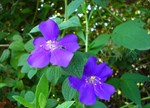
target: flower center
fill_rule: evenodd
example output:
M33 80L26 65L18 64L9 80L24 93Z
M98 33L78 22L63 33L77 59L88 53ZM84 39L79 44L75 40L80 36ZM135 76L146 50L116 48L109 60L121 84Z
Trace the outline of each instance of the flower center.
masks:
M56 41L48 40L44 45L40 45L40 47L44 47L45 50L49 50L52 51L57 48L56 44L57 42Z
M98 83L99 84L103 84L101 82L101 78L100 78L96 76L89 76L91 77L87 77L85 80L87 84L88 83L96 85Z

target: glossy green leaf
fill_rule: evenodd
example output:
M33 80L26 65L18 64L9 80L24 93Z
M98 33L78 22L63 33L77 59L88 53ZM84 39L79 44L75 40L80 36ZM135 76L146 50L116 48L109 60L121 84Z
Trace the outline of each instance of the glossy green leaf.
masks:
M57 106L56 108L70 108L74 102L75 101L67 101L63 103L62 104Z
M4 62L5 61L9 58L10 54L10 53L9 49L5 49L2 53L1 57L0 58L0 62Z
M62 93L65 99L65 100L69 101L72 100L72 99L75 95L76 94L76 90L74 90L70 85L69 87L69 83L68 78L66 78L63 83L62 86Z
M66 74L73 75L74 75L78 77L81 77L83 72L84 66L87 60L87 58L85 54L81 52L77 52L73 54L75 55L74 56L69 65L66 69L65 67L64 70L68 73Z
M77 27L81 26L79 19L77 16L74 16L72 17L66 21L61 23L60 25L59 23L59 29L61 30L66 29L72 27Z
M44 94L42 93L40 93L38 101L39 103L40 108L45 108L47 100Z
M135 49L142 50L146 50L150 49L150 34L149 36L148 31L143 29L142 26L145 24L139 20L135 20L133 21L128 21L121 24L116 27L113 31L112 35L112 39L117 45L121 45L126 48L133 50Z
M65 71L60 67L55 66L51 66L47 68L46 72L46 76L48 80L52 82L53 85L55 85L61 76Z
M23 98L19 96L13 96L13 98L21 104L28 108L33 108L32 104L31 104Z
M48 90L49 92L49 84L47 79L45 75L46 74L43 74L40 79L38 84L36 88L35 97L36 95L36 102L35 100L36 104L36 108L37 107L39 106L38 102L40 94L40 93L44 93L42 94L47 98L49 94Z
M72 1L68 6L67 9L67 17L69 17L74 11L75 13L75 11L83 2L83 0L76 0Z
M141 99L140 92L136 84L137 83L135 83L132 81L128 80L124 80L122 79L120 83L122 84L120 84L121 90L124 96L128 98L138 105L139 105L140 108L141 108Z
M150 77L149 79L147 76L142 75L138 73L126 73L122 75L121 79L133 81L136 83L141 82L150 81Z

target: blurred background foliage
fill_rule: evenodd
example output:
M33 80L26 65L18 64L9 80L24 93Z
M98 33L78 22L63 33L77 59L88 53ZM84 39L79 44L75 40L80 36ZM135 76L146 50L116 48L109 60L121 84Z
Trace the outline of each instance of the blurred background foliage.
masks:
M65 15L65 4L63 0L4 0L0 0L0 108L4 108L4 106L7 108L22 108L23 106L17 104L12 97L13 95L20 94L21 96L25 96L26 92L34 91L35 91L35 88L44 69L39 70L33 69L26 63L26 59L29 53L33 50L32 41L33 37L41 36L39 33L31 33L30 31L37 25L42 21L46 20L49 18L55 18L59 24L63 21L68 19ZM130 20L139 19L144 22L144 29L150 34L150 0L100 0L86 0L86 4L87 6L86 11L88 15L88 19L89 27L88 29L89 33L89 43L92 43L94 39L99 40L98 36L102 34L107 34L112 33L115 27L120 24L126 21ZM117 78L120 78L126 72L132 72L139 73L146 76L150 75L150 50L131 50L115 44L112 40L108 41L104 39L102 45L98 46L98 49L93 49L91 44L89 47L89 52L96 54L99 58L100 61L108 62L114 71L113 78L108 81L114 85L117 89L116 93L113 97L109 102L102 101L110 108L118 108L126 104L131 101L129 99L123 96L121 91L118 87L119 83ZM77 16L81 25L80 27L71 27L67 30L61 31L61 34L74 33L79 36L80 51L84 51L85 47L85 32L86 22L84 17L83 8L81 5L74 13L68 17ZM59 85L54 86L52 92L51 96L54 106L58 103L64 102L61 92L61 85L57 84ZM141 81L143 83L137 83L139 90L140 88L141 98L150 95L150 83L148 82L145 83ZM148 105L143 108L150 108L150 99L148 100L142 101L142 105ZM137 108L132 103L128 108ZM64 77L63 76L59 79L59 83L61 84ZM68 0L68 5L71 1L73 0ZM35 95L31 92L30 95Z

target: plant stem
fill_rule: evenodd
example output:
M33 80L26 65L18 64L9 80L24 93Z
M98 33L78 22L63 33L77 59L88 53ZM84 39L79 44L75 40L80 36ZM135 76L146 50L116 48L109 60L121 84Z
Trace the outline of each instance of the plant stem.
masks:
M9 44L0 44L0 47L9 47Z
M33 18L32 23L33 24L36 18L37 14L40 1L41 0L37 0L35 13Z
M64 21L67 21L68 20L68 16L67 5L67 0L64 0L65 4L65 13L64 17L65 17ZM63 30L62 36L61 36L62 38L65 34L66 30Z
M68 11L67 7L68 9L67 4L67 0L64 0L65 4L65 21L69 20L68 19L68 12L67 9Z
M104 9L112 15L115 19L121 23L122 21L123 23L123 21L113 14L108 8L104 7Z
M85 34L86 38L85 42L86 40L85 45L85 52L89 51L88 50L88 35L89 33L88 28L89 30L88 25L88 18L87 13L85 8L84 12L85 16L83 17L85 17L86 25L86 31ZM86 0L85 1L85 7L86 5Z
M132 102L128 104L121 107L119 108L126 108L130 105L134 104L134 102ZM146 97L145 97L140 100L142 101L150 99L150 96Z

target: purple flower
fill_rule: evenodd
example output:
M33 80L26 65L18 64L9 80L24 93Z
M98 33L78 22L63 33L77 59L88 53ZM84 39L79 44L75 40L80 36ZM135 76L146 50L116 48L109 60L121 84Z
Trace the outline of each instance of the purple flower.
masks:
M84 67L84 70L82 78L80 79L73 76L69 76L69 82L70 86L71 86L75 89L79 91L80 95L79 94L80 102L81 102L87 105L93 105L96 101L96 96L98 96L98 98L105 100L109 100L111 95L115 92L115 90L113 86L109 84L104 83L104 82L107 78L108 77L112 75L112 71L106 64L106 63L97 64L97 59L94 57L90 57Z
M57 66L67 67L73 56L73 52L75 52L78 48L79 50L79 46L77 42L77 38L76 35L72 34L69 34L67 35L63 38L59 40L57 40L57 39L59 35L59 29L57 24L52 20L48 19L49 20L40 23L39 25L39 29L43 35L45 37L39 37L34 39L33 43L35 47L35 50L33 50L27 60L29 64L33 67L42 68L48 65L49 63L49 62L53 65L59 65Z

